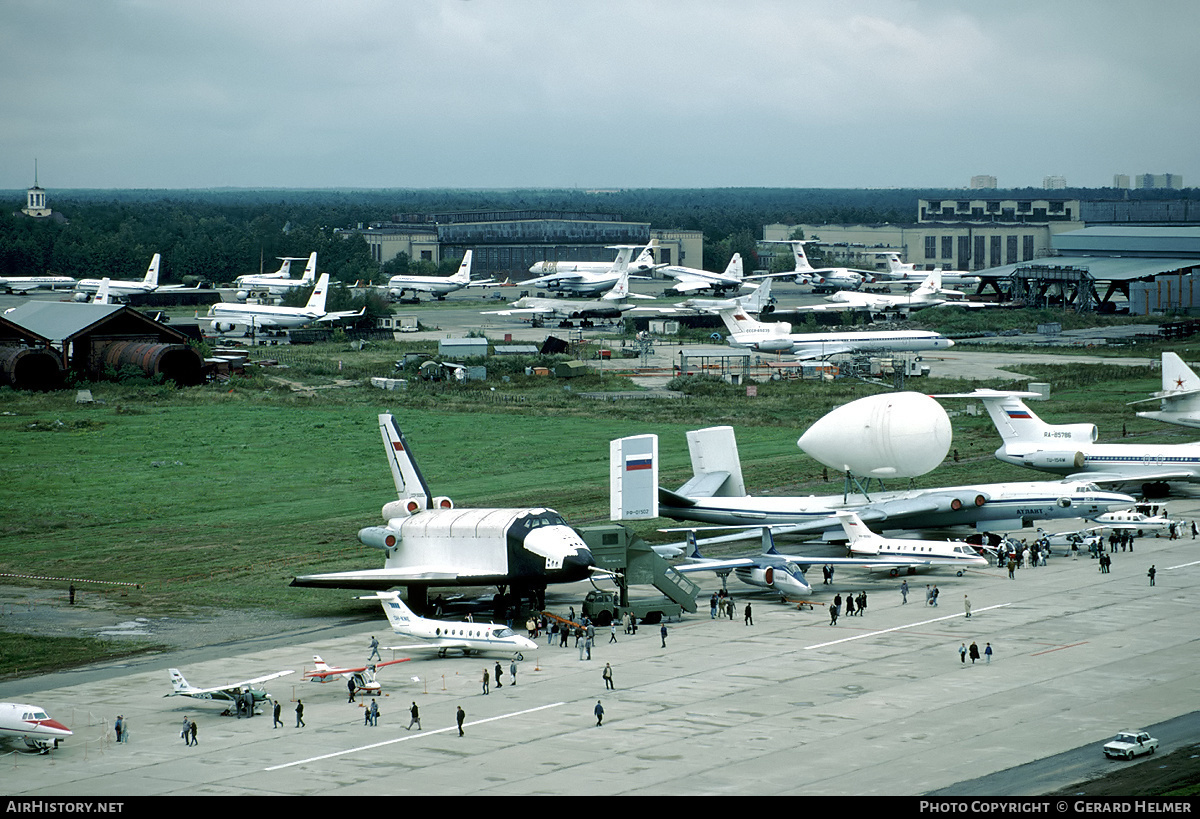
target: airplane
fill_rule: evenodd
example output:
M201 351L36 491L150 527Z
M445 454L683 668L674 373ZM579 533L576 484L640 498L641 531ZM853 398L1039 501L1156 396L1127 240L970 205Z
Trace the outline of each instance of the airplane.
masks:
M0 290L18 294L41 288L53 290L62 287L72 287L77 283L74 278L66 276L0 276Z
M968 398L980 400L987 410L1004 443L993 453L1001 461L1033 469L1118 487L1140 485L1142 496L1153 497L1167 493L1170 482L1200 483L1200 443L1170 444L1097 444L1098 431L1096 425L1087 423L1054 425L1042 421L1023 401L1023 397L1041 397L1039 393L977 389L971 393L938 395L934 398Z
M531 594L541 606L547 584L573 582L588 578L595 561L587 545L555 510L540 507L456 509L449 497L433 497L416 463L411 448L391 413L378 416L383 445L399 499L383 505L382 515L387 525L362 528L357 535L362 543L385 552L385 567L296 577L292 586L384 590L406 585L411 602L416 594L425 595L430 586L497 586Z
M928 274L924 271L917 271L914 263L903 263L897 253L892 251L874 253L885 256L888 266L888 270L877 275L894 281L917 282L923 281ZM981 281L979 277L971 275L968 271L946 270L940 267L935 268L942 273L942 284L947 286L978 285Z
M734 253L722 274L712 273L704 270L679 266L666 266L661 272L677 281L668 291L680 294L710 289L718 296L740 289L743 285L748 284L743 278L743 261L740 253Z
M369 664L365 666L353 668L337 668L331 667L318 655L314 655L314 670L304 672L304 678L314 682L325 683L332 681L334 677L346 680L354 679L355 685L355 693L376 696L382 692L380 683L376 680L376 671L381 668L408 661L412 658L405 658Z
M61 723L53 719L40 706L18 703L6 702L0 704L0 737L22 740L28 747L33 748L44 754L57 747L66 738L72 736L73 732Z
M582 326L590 326L593 319L610 320L619 319L623 313L635 308L629 299L654 299L650 296L632 293L628 286L629 272L627 265L619 257L617 265L621 267L617 284L597 300L578 300L545 298L524 296L509 304L504 310L482 311L482 315L527 316L533 321L540 322L548 318L561 320L560 326L569 327L574 320L580 320Z
M744 310L718 310L718 314L731 332L727 341L731 346L748 347L757 351L790 354L806 359L827 357L835 354L866 350L917 351L944 349L953 346L954 342L938 333L929 331L873 331L793 334L789 322L759 322L749 317Z
M467 657L485 654L500 654L511 657L519 661L524 659L523 652L537 650L536 642L516 633L506 625L474 623L475 622L434 620L418 616L406 606L398 592L391 591L358 598L380 600L394 633L421 641L417 645L389 646L384 649L410 652L421 651L436 652L438 657L445 657L448 652L458 652Z
M1137 509L1131 510L1110 512L1090 519L1092 522L1105 529L1120 531L1124 530L1136 532L1139 536L1148 531L1154 532L1156 536L1162 533L1168 533L1170 529L1177 521L1171 519L1164 514L1148 514Z
M1131 405L1160 401L1159 410L1137 412L1136 416L1187 427L1200 427L1200 377L1174 352L1163 352L1162 357L1162 391L1153 394L1151 398L1128 402Z
M177 668L169 668L173 690L163 697L182 696L201 701L212 702L228 706L235 706L238 697L247 692L251 693L256 703L273 698L264 689L255 689L253 686L294 673L294 670L285 670L243 681L204 688L195 687L189 684Z
M772 275L776 277L793 277L796 284L813 286L813 292L825 292L837 290L857 290L865 283L873 283L876 279L876 271L857 270L843 267L813 268L804 250L804 245L811 242L807 240L790 240L776 241L772 240L767 243L789 244L792 248L795 264L794 270Z
M273 273L265 274L243 275L236 278L233 283L238 289L236 297L239 302L244 301L254 292L265 292L271 296L281 296L291 289L310 286L314 283L316 275L317 253L313 251L307 259L307 264L303 274L298 280L290 277L290 265L292 261L305 261L305 257L277 257L281 262L281 267Z
M109 280L110 296L123 296L139 293L149 293L161 289L180 289L182 286L164 286L160 288L158 282L161 257L159 253L154 253L143 280L135 281ZM89 294L97 293L104 279L83 279L76 282L73 300L80 302L89 302Z
M389 279L388 288L389 295L395 299L400 299L406 291L416 294L423 292L432 295L438 300L444 300L447 294L466 288L485 286L494 284L494 279L478 280L471 280L471 269L473 257L473 250L466 250L457 271L452 276L395 275Z
M920 286L910 293L904 295L876 294L842 290L825 297L829 304L808 306L800 310L815 312L843 310L860 310L875 314L898 313L946 304L954 299L962 299L963 295L957 291L943 290L940 270L935 270L928 273ZM964 307L980 303L961 302Z
M530 267L530 272L544 275L519 283L523 287L542 287L557 292L585 296L595 296L612 288L619 281L622 258L631 275L648 273L665 265L655 264L652 253L658 240L651 240L633 262L629 261L638 246L624 245L614 245L609 248L619 250L615 262L539 262Z
M101 280L101 284L91 302L94 304L110 304L110 290L111 284L110 279L106 277Z
M748 295L722 299L700 298L689 298L672 305L634 307L632 312L639 315L671 316L688 315L710 315L725 310L742 311L751 316L757 316L764 312L770 312L775 300L771 295L771 280L767 279Z
M363 315L366 308L356 311L327 312L325 307L329 282L329 273L320 276L308 301L304 307L293 307L222 302L211 306L208 313L213 331L223 334L230 332L237 326L272 330L298 327L315 322L335 321L339 319Z
M1129 495L1101 490L1096 484L1083 480L994 483L891 491L848 493L832 496L755 496L747 494L733 428L721 425L686 433L694 477L673 492L653 483L636 486L623 508L652 510L650 517L661 516L683 521L697 521L719 526L771 526L774 532L817 535L826 540L838 540L845 531L835 517L839 511L850 510L879 531L947 528L967 525L978 530L1013 530L1030 526L1034 521L1095 516L1133 506L1135 499ZM655 493L654 498L639 497L637 493ZM632 517L614 512L613 519Z

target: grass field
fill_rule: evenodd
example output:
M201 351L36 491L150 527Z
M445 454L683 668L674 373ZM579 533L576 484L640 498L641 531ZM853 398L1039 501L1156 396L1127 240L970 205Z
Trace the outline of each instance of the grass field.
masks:
M294 574L382 566L382 554L357 542L358 528L381 524L380 507L396 497L378 431L377 414L391 410L405 432L431 488L462 506L548 505L577 526L608 519L608 444L613 437L658 432L663 486L676 487L690 477L685 431L715 424L735 425L748 487L753 494L839 494L843 481L800 452L794 443L801 431L831 408L881 389L861 382L762 384L755 399L740 388L710 387L703 396L674 401L598 402L580 398L547 379L450 388L413 386L408 392L385 393L363 385L366 376L333 363L347 356L344 344L310 348L287 370L287 379L317 387L348 376L360 385L295 393L267 376L182 390L153 386L93 385L94 405L76 405L72 391L42 395L0 391L0 584L45 583L21 578L33 576L140 584L131 601L151 612L209 607L285 612L309 616L337 615L357 606L345 592L288 588ZM1104 441L1119 438L1122 427L1146 440L1184 441L1188 431L1138 419L1124 402L1146 396L1159 387L1156 370L1122 367L1047 367L1034 374L1053 385L1053 400L1037 409L1052 422L1095 421ZM991 454L999 442L988 418L964 416L954 418L954 447L960 457L915 482L920 486L1038 478L1037 474L997 462ZM964 391L975 385L935 378L919 385L926 392ZM660 540L657 521L635 527L644 537ZM375 364L396 359L397 349L380 349Z

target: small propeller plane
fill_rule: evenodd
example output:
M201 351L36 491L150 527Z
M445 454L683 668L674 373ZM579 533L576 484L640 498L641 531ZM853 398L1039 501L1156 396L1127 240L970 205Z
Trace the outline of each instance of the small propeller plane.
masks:
M325 683L333 681L334 677L355 681L355 693L371 696L378 696L381 692L381 686L376 677L376 671L380 668L408 661L412 658L405 658L375 663L355 668L339 668L331 667L318 655L314 655L314 670L305 672L303 677L314 682Z
M163 697L182 696L203 701L209 701L236 708L237 698L248 692L252 695L255 703L271 699L271 695L263 689L255 689L254 686L294 673L294 670L285 670L243 681L204 688L195 687L189 684L178 669L169 669L173 690Z
M45 710L35 705L8 702L0 704L0 738L12 738L22 740L28 747L33 748L44 754L57 747L62 740L73 735L73 732L60 722L49 717Z

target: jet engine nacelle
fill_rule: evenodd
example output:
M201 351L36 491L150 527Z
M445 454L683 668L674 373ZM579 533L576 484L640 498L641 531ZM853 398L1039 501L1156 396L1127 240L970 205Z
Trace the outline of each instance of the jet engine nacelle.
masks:
M237 301L242 303L246 302L250 295L250 291L246 290L240 290L236 292L235 297Z
M433 499L433 508L438 509L453 509L454 505L452 499L445 496L438 496Z
M936 511L945 513L946 512L958 511L964 508L977 507L983 507L988 501L988 497L984 494L980 493L973 496L964 496L958 497L944 496L940 496L933 498L936 505Z
M359 530L358 538L364 545L390 552L399 545L400 539L398 532L390 527L367 527Z
M1032 468L1047 469L1079 469L1083 468L1085 461L1084 453L1079 451L1038 451L1022 456L1023 464Z
M1093 424L1081 423L1083 424L1054 425L1051 435L1058 440L1080 441L1086 443L1093 443L1097 440L1098 432L1097 426Z
M75 292L72 297L72 301L84 303L88 302L90 298L89 294L82 292Z
M790 352L793 348L792 340L785 338L780 339L763 339L755 342L755 346L760 350L764 352Z
M226 333L230 332L235 328L235 324L229 322L213 321L211 324L212 329L219 333Z
M397 518L405 518L424 510L425 508L420 502L412 498L389 502L382 507L382 517L386 520L391 520Z

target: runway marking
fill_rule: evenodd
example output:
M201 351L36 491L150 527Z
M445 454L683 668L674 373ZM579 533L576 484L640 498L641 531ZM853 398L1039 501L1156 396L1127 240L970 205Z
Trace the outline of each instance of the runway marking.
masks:
M1200 561L1194 561L1192 562L1167 567L1163 570L1170 570L1189 567L1200 564Z
M457 731L457 726L449 726L442 728L419 732L415 734L408 734L392 739L356 747L264 768L263 771L273 771L333 758L348 754L360 752L450 731ZM466 728L512 717L520 716L564 705L564 701L524 710L463 723Z
M1089 641L1083 641L1078 643L1058 646L1044 651L1034 653L1029 656L1040 656L1044 654L1068 648L1075 647L1086 644Z
M823 643L806 646L805 650L820 648L860 639L913 628L920 626L966 616L965 612L949 615L906 625L851 636ZM1007 603L972 610L975 613L1011 606Z

